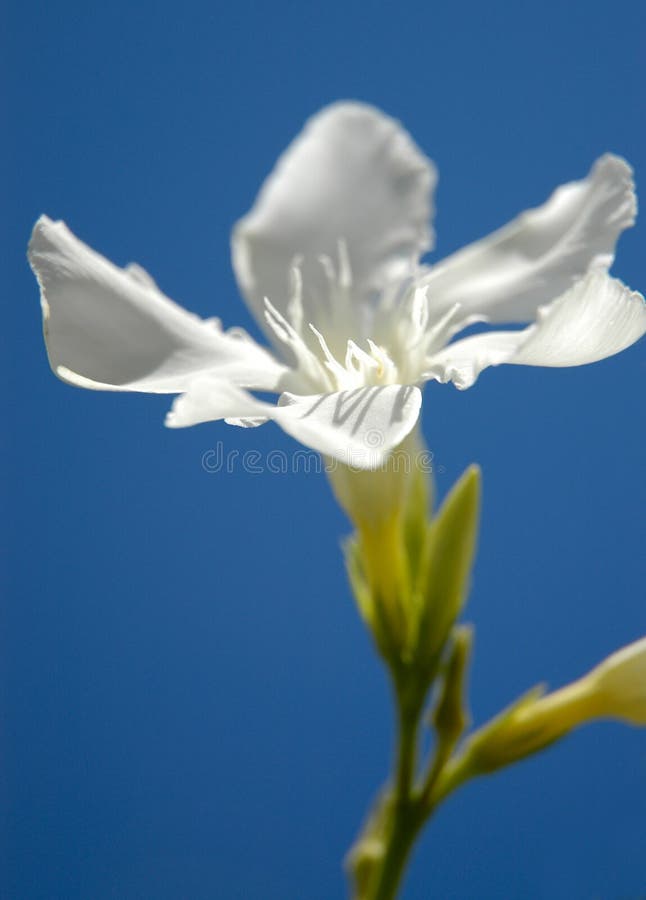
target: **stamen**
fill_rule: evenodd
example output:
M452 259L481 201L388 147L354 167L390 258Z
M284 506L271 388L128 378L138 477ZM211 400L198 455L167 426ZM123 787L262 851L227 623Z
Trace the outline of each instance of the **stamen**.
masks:
M309 379L312 383L320 388L321 384L326 385L326 390L333 387L328 374L315 354L309 349L300 335L294 328L265 296L265 319L280 341L292 350L297 364L303 375Z
M339 238L337 242L339 266L338 275L338 284L342 289L349 290L352 285L352 273L347 243L344 238Z
M347 371L332 354L323 336L312 323L309 323L309 327L317 339L326 360L326 364L338 381L347 377Z
M266 321L280 341L287 344L291 344L293 329L285 319L271 303L267 297L264 297L264 303L265 307L264 314L265 321Z
M381 347L375 344L372 340L368 339L367 342L370 348L372 354L378 364L377 376L381 379L389 379L396 371L396 367L393 361L385 350Z
M397 331L401 341L405 343L408 353L426 342L426 330L430 316L427 287L414 289L405 296L401 314L398 318L398 324Z
M295 257L290 272L290 298L286 309L288 318L294 328L299 334L302 333L303 317L303 280L300 265L302 261L302 257Z
M429 310L428 287L423 287L415 289L412 301L411 318L414 326L420 332L425 331L429 320Z
M322 268L330 290L333 290L336 280L336 274L333 263L329 256L324 254L320 254L317 259Z
M361 371L373 369L374 370L379 368L379 363L371 356L363 350L352 340L348 340L345 363L347 369L352 368L356 370L358 365L358 371Z

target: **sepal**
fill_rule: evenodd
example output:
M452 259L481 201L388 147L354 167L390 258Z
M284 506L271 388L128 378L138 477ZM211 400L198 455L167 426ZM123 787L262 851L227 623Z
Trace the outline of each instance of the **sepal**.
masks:
M508 765L544 748L554 741L560 734L554 734L552 729L546 726L546 722L532 718L532 713L536 711L545 693L544 686L538 685L526 693L470 737L465 747L463 757L469 760L469 769L472 775L486 774Z
M454 487L428 528L417 589L419 606L414 655L418 664L432 670L436 668L453 625L461 612L468 593L477 540L480 502L480 469L471 465Z
M454 628L451 651L443 674L441 690L438 701L433 713L433 724L439 740L448 751L453 747L470 724L470 717L466 703L466 685L473 638L473 630L471 626L464 625Z

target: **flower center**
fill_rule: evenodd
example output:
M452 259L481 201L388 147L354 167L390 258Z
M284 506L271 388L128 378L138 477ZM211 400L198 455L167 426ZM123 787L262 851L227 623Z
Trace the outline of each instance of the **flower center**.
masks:
M398 383L398 368L387 350L370 339L366 341L367 350L361 347L351 339L347 339L345 356L340 360L333 354L325 337L311 322L302 332L273 306L269 300L265 298L265 318L280 342L290 351L295 363L296 374L308 389L320 392L350 390L366 386Z
M433 322L426 288L416 288L413 281L402 290L400 285L391 290L386 289L374 302L363 299L354 292L350 262L345 242L341 239L338 243L338 262L336 266L328 256L320 256L318 261L325 275L326 293L315 310L317 319L316 324L306 321L303 299L302 259L295 258L291 271L291 293L284 315L265 297L265 319L276 337L292 357L293 375L289 390L305 392L329 392L395 384L412 384L421 381L431 354L445 345L461 323L458 305ZM358 341L351 339L358 334Z

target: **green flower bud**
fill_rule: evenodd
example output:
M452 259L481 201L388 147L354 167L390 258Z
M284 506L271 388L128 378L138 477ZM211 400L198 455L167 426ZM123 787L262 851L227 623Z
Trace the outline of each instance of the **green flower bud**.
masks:
M459 626L454 629L452 648L443 677L441 693L433 715L433 723L439 739L445 747L449 748L455 745L464 731L469 725L470 720L468 712L465 708L466 682L473 638L473 629L469 626Z

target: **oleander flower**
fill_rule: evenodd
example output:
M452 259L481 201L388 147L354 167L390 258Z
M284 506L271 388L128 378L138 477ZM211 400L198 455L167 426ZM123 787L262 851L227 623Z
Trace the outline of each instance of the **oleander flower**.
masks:
M370 106L340 102L317 114L285 153L263 187L252 210L233 228L233 265L242 294L273 347L266 350L241 329L224 330L218 320L201 320L168 299L138 265L118 268L77 239L64 224L41 216L34 229L28 256L40 285L48 356L54 372L67 383L91 389L178 394L165 423L178 428L217 419L248 427L272 420L303 444L355 467L376 468L416 425L421 405L420 385L429 380L470 387L484 368L502 363L545 366L571 366L594 362L626 349L646 332L646 308L643 297L608 275L618 235L635 221L636 204L629 164L614 155L601 156L585 179L560 187L543 206L526 212L500 230L429 268L419 260L432 246L431 216L435 169L397 122ZM475 322L515 326L458 338L459 333ZM253 391L279 395L275 405L253 395Z

